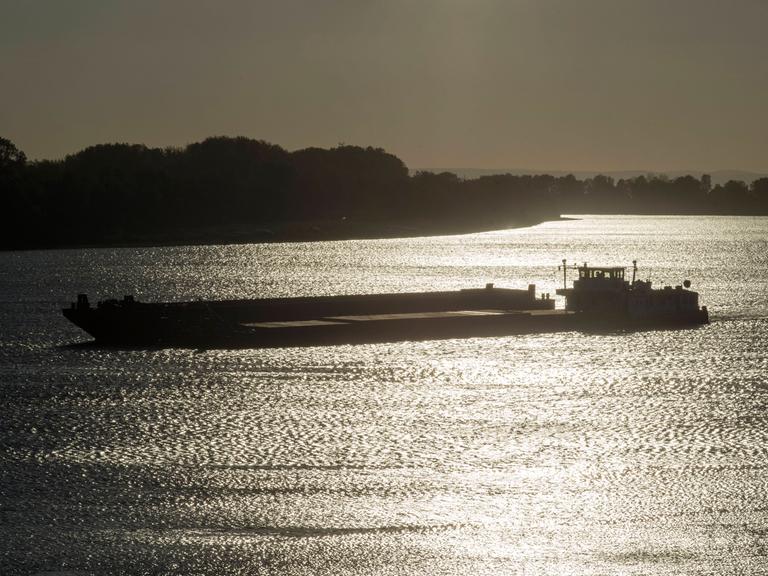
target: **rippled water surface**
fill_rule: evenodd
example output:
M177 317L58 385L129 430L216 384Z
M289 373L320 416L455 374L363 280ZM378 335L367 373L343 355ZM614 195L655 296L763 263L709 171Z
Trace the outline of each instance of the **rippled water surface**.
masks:
M297 244L0 252L0 573L347 574L768 574L768 217L587 217L524 229L463 236ZM643 278L675 284L689 277L711 312L712 324L692 330L597 335L569 334L297 349L196 352L186 350L104 350L66 345L89 339L57 311L81 291L96 299L132 294L146 300L403 291L479 287L487 282L554 292L560 281L554 267L564 258L598 264L625 264L637 257Z

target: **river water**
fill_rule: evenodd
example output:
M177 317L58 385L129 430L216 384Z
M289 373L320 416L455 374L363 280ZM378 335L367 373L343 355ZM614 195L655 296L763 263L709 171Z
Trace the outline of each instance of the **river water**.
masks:
M586 216L523 229L450 237L291 244L0 252L0 574L137 574L697 574L768 573L768 218ZM134 294L142 300L245 297L453 289L490 283L553 292L562 282L555 268L561 259L620 266L638 258L641 278L676 285L689 278L710 310L712 324L689 330L596 335L574 333L320 348L196 352L188 350L104 350L66 345L89 339L57 310L83 291L95 299Z

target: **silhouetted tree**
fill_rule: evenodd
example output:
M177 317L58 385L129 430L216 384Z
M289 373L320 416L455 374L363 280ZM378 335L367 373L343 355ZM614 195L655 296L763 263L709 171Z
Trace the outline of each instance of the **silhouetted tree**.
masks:
M0 171L23 168L26 164L26 155L13 144L13 142L6 138L0 137Z
M392 213L392 208L402 204L402 199L397 196L407 193L408 181L408 170L401 160L379 148L341 145L331 149L309 148L291 153L291 159L296 171L295 185L291 192L295 211L303 217L319 217L330 218L353 217L376 218L385 213Z
M288 210L286 193L292 184L295 176L289 154L281 147L259 140L244 138L212 137L186 147L179 155L173 167L173 176L176 183L175 200L189 203L186 217L189 223L195 225L220 225L228 223L246 224L250 222L263 222L283 218Z
M27 164L26 155L20 150L8 139L0 137L0 201L5 216L0 223L0 242L2 246L18 246L23 245L25 237L24 231L27 226L24 216L30 214L29 200L23 192L23 180L25 168Z
M718 213L725 214L740 214L749 213L752 204L751 199L747 185L741 181L730 180L723 185L717 185L711 191L709 195L713 206Z
M706 204L706 196L701 181L689 175L677 178L667 187L666 202L665 202L667 210L673 213L701 212Z
M465 180L452 173L417 172L411 177L401 159L379 148L342 145L330 149L312 148L289 152L274 144L248 138L212 137L185 147L161 149L132 144L104 144L88 147L61 160L29 162L11 141L0 137L0 193L5 217L0 236L0 248L143 242L215 241L253 238L254 231L274 229L281 238L281 227L296 224L305 229L323 228L331 222L360 223L355 230L364 233L366 224L408 224L426 231L470 230L557 217L560 213L681 213L768 214L768 177L754 181L750 187L736 180L711 189L711 178L686 176L671 180L661 174L615 181L604 174L578 181L572 174L562 177L501 174Z
M597 175L593 177L585 180L585 202L589 212L611 212L615 209L617 202L616 191L613 178L602 175Z
M754 200L757 213L765 215L768 215L768 178L761 178L754 181L751 186L751 192Z

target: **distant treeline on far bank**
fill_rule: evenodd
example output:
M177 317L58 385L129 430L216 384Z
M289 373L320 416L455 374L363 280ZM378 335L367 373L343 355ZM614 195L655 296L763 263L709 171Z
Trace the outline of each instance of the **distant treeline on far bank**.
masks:
M378 148L341 145L331 149L309 148L291 152L271 143L245 138L215 137L180 148L150 148L143 145L113 144L93 146L59 160L28 161L10 140L0 138L0 188L5 216L0 237L0 249L93 245L156 244L196 242L212 243L247 241L309 240L418 235L464 232L532 224L568 213L669 214L768 214L768 177L749 184L736 180L712 187L709 176L669 178L646 176L617 180L603 175L580 180L573 177L499 175L462 179L452 173L419 172L411 175L402 160Z

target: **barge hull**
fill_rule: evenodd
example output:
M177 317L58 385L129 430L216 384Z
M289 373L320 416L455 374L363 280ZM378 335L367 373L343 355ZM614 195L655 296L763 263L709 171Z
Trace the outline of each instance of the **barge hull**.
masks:
M174 347L204 349L301 347L481 337L494 337L574 331L585 333L604 333L691 327L706 323L708 319L705 314L691 314L674 317L636 319L608 317L603 318L562 310L531 310L519 311L489 310L469 311L328 317L310 320L233 324L217 318L197 319L180 324L178 319L165 326L159 318L153 318L155 325L134 326L132 331L123 333L111 331L96 338L97 343L109 345Z
M652 291L650 282L625 281L623 268L596 268L585 265L579 268L580 279L574 282L574 288L556 291L566 297L566 310L554 310L555 302L546 294L536 297L535 285L529 284L527 290L498 288L488 283L485 288L453 291L182 302L141 303L128 296L121 300L105 300L92 307L83 293L63 314L72 322L93 336L98 344L125 346L150 346L212 348L254 348L332 345L499 336L570 331L597 333L689 327L709 323L707 308L698 306L698 293L679 287Z

